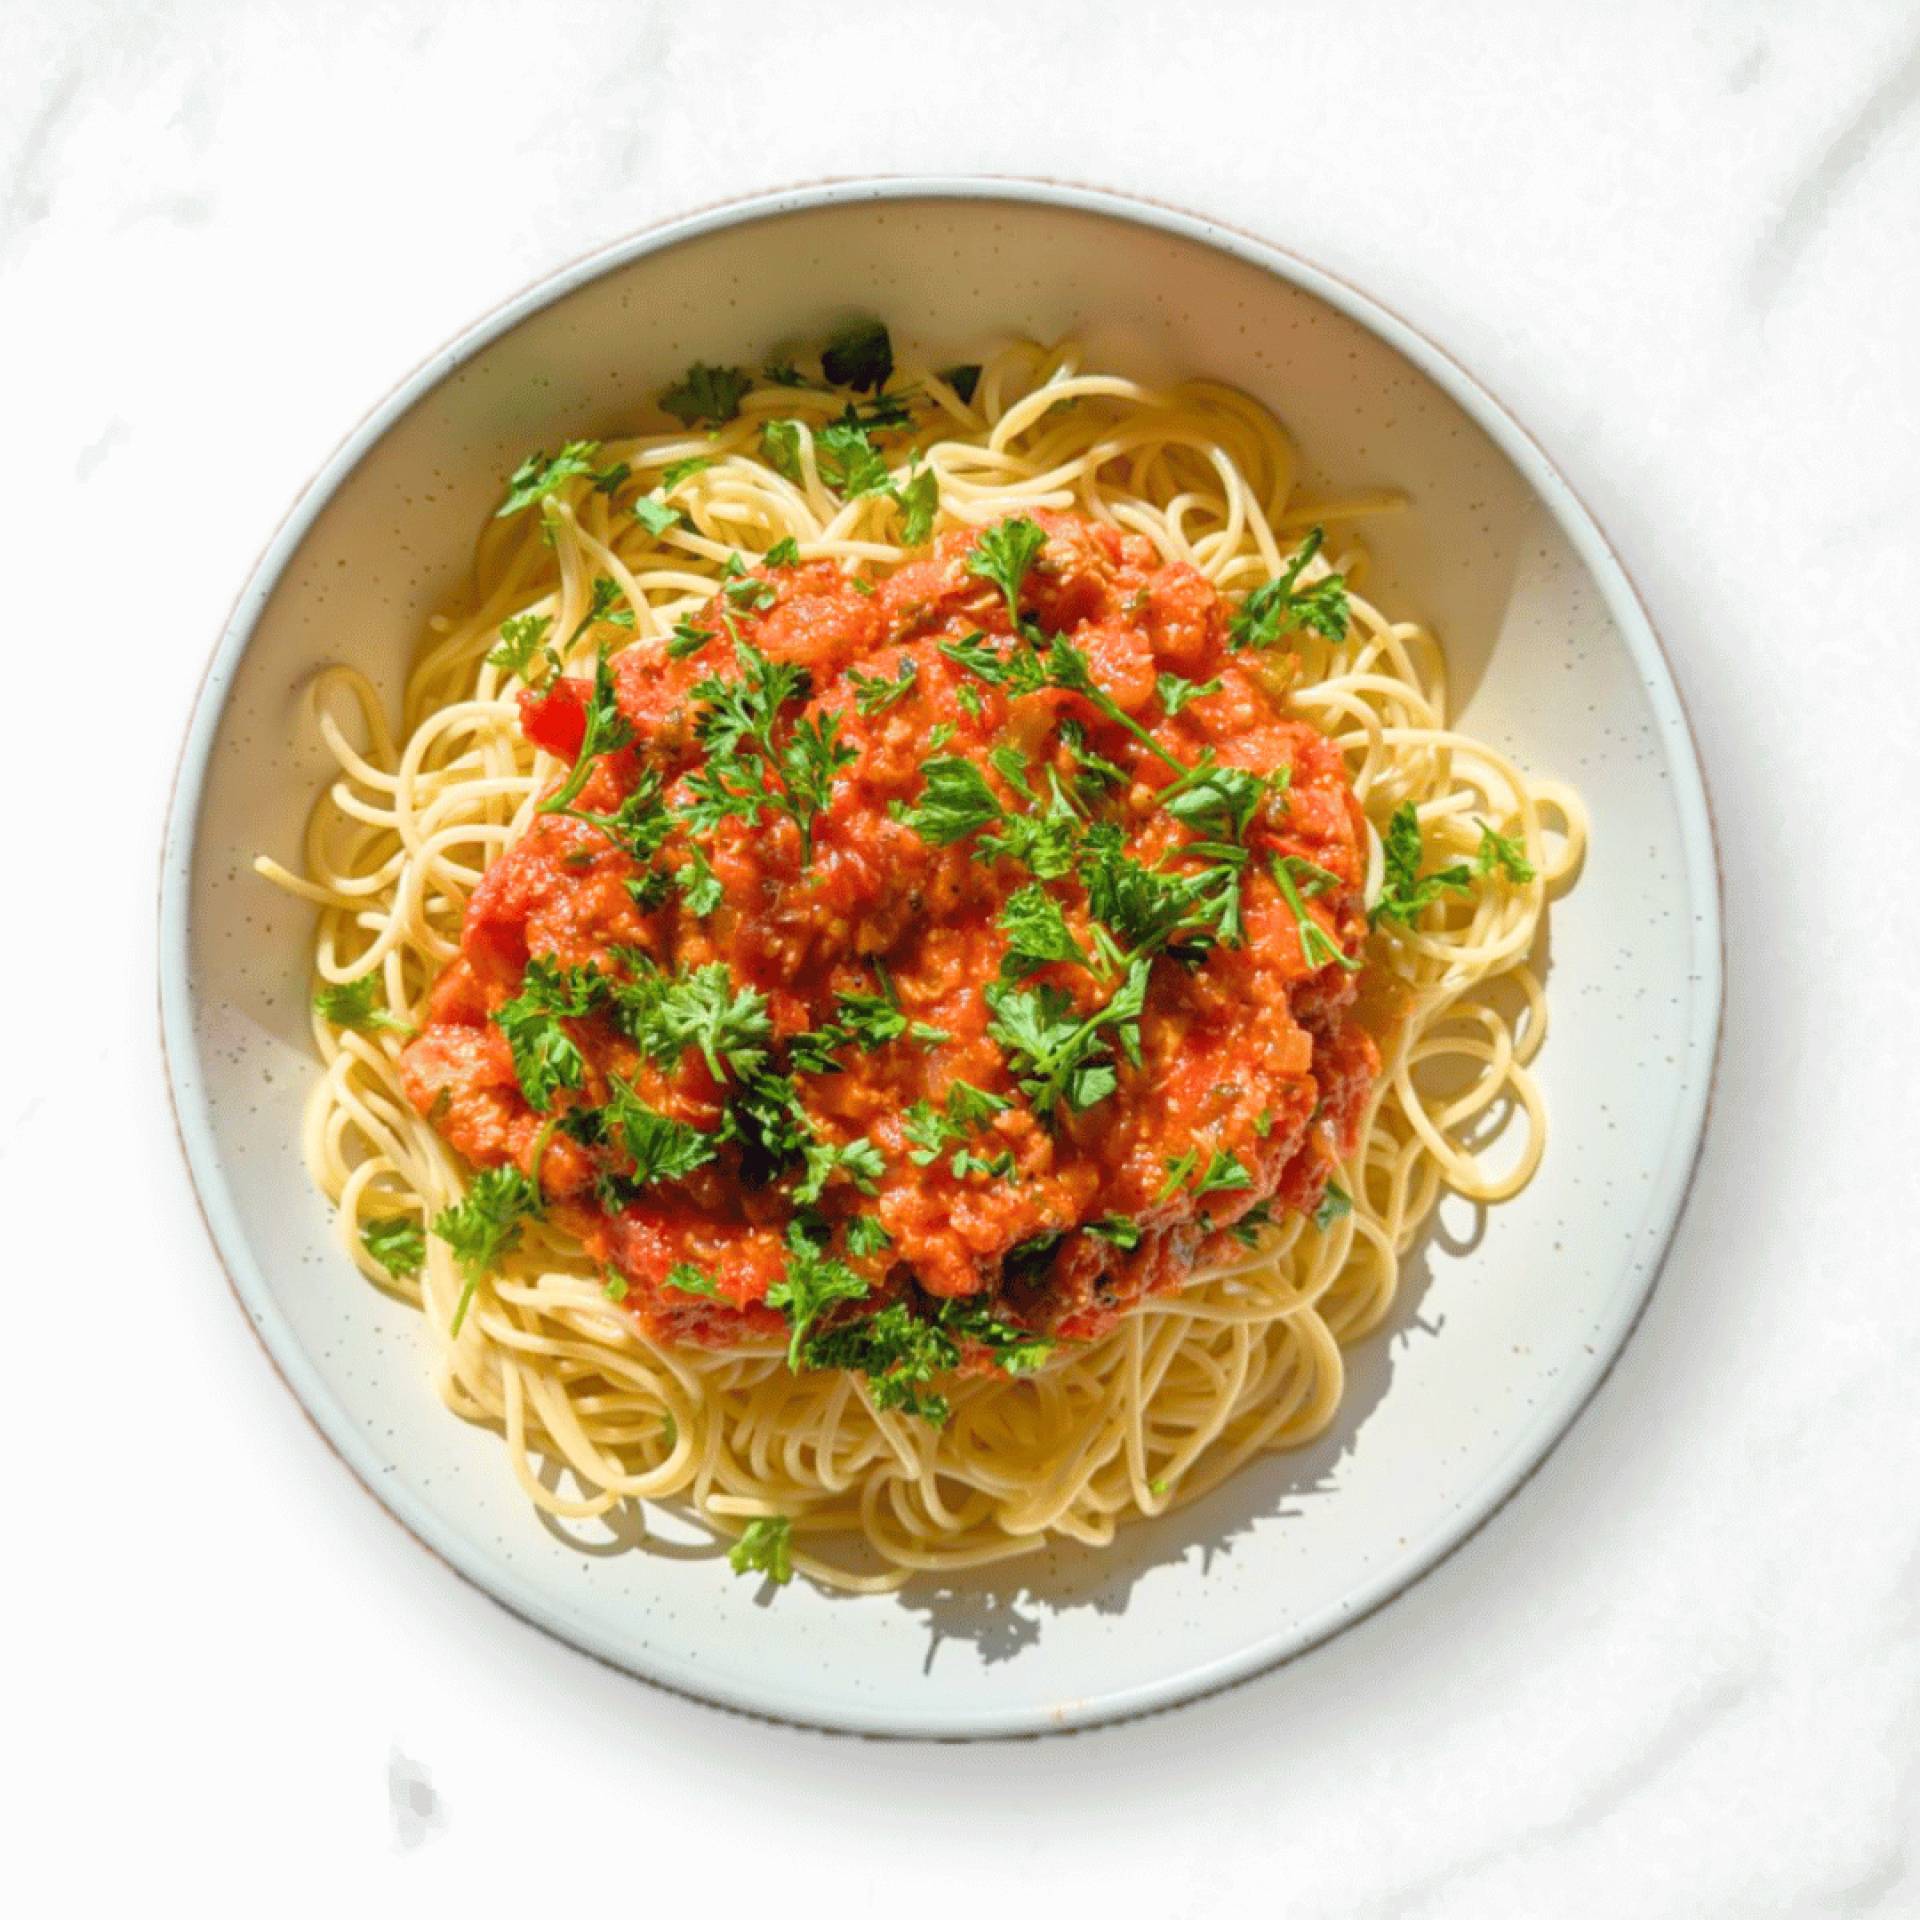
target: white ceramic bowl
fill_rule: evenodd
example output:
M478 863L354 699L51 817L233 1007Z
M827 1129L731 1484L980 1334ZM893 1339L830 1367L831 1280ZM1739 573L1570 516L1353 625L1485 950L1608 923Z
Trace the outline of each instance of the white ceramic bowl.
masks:
M181 1135L220 1258L273 1359L340 1456L422 1541L524 1618L649 1680L742 1709L841 1729L964 1736L1084 1725L1192 1697L1297 1653L1388 1600L1472 1532L1537 1464L1597 1386L1641 1311L1677 1217L1701 1137L1716 1049L1721 984L1717 884L1705 794L1679 698L1645 614L1602 535L1540 450L1487 393L1436 347L1354 290L1286 253L1192 217L1080 190L999 182L929 180L815 187L711 211L620 243L509 302L411 375L328 461L263 556L220 640L190 728L164 852L161 1007ZM766 1607L719 1562L628 1553L590 1559L536 1519L511 1480L498 1439L449 1416L427 1384L427 1341L415 1316L368 1288L338 1252L297 1154L298 1107L311 1078L306 1011L310 917L250 873L257 850L297 865L302 824L327 765L296 714L297 690L320 662L344 659L396 691L424 618L459 577L502 477L529 448L619 428L692 359L757 362L776 341L819 334L853 308L877 312L935 365L1009 332L1084 337L1093 361L1153 378L1202 373L1236 383L1274 407L1324 481L1398 483L1415 509L1369 525L1375 601L1424 616L1442 634L1466 723L1533 769L1579 783L1594 813L1592 856L1550 923L1552 1028L1541 1071L1553 1129L1541 1175L1465 1245L1454 1210L1410 1266L1391 1328L1352 1353L1349 1392L1333 1432L1311 1450L1258 1463L1195 1508L1127 1532L1106 1556L1062 1551L961 1587L849 1602L794 1585Z

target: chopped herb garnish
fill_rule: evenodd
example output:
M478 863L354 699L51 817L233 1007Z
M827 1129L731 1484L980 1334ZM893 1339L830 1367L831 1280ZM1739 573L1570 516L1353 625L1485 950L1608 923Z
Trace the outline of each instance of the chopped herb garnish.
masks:
M1337 1183L1329 1181L1324 1189L1322 1198L1313 1216L1314 1225L1323 1232L1339 1219L1352 1211L1353 1202L1350 1195Z
M1275 854L1270 861L1270 869L1283 900L1295 920L1302 957L1310 969L1317 971L1330 963L1348 972L1358 971L1363 963L1357 958L1349 958L1332 936L1311 913L1296 881L1293 858ZM1325 871L1315 867L1315 874Z
M788 1258L782 1279L770 1286L765 1296L766 1304L786 1312L792 1328L787 1358L791 1370L800 1371L803 1346L814 1321L836 1301L863 1298L869 1291L867 1282L818 1244L802 1222L795 1221L787 1231Z
M1333 572L1309 588L1296 590L1296 581L1323 544L1323 529L1314 527L1280 576L1251 590L1229 623L1229 643L1235 650L1272 647L1292 632L1311 627L1336 644L1346 638L1349 616L1344 576Z
M659 538L668 532L685 524L685 517L682 512L649 495L642 495L633 502L632 510L635 517L653 537Z
M930 540L939 503L938 478L929 466L916 470L904 484L894 491L902 512L901 540L908 548L921 545Z
M1477 821L1481 828L1481 840L1473 862L1475 872L1482 876L1490 875L1496 868L1512 883L1524 885L1536 878L1536 870L1526 856L1523 838L1500 835L1482 821Z
M772 544L763 557L763 565L772 568L781 568L799 565L801 556L797 540L790 535Z
M1096 1237L1105 1240L1121 1251L1131 1251L1139 1246L1142 1236L1142 1230L1136 1221L1121 1215L1108 1215L1097 1221L1088 1223L1085 1230Z
M682 1179L714 1158L719 1142L717 1136L661 1113L642 1099L632 1086L615 1075L608 1075L609 1099L603 1111L608 1132L636 1163L630 1180L640 1186Z
M875 1258L892 1244L892 1237L876 1217L862 1214L854 1216L846 1221L844 1229L844 1244L846 1253L852 1258Z
M716 1280L691 1262L680 1262L671 1267L665 1276L665 1284L675 1290L712 1299L720 1298Z
M750 1520L729 1551L728 1563L738 1575L757 1571L778 1584L786 1584L792 1577L790 1550L791 1520L784 1516L767 1516Z
M849 414L822 427L815 437L816 458L822 478L848 499L892 491L891 474L886 459L873 444L864 426Z
M630 1038L661 1068L672 1068L689 1048L698 1051L714 1079L743 1078L759 1070L768 1054L773 1031L766 996L754 987L734 987L727 963L717 961L677 976L665 974L643 956L635 957L634 978L611 987L615 1010Z
M516 996L497 1008L491 1017L507 1039L520 1086L530 1105L543 1112L549 1109L558 1090L580 1088L584 1077L584 1057L563 1023L587 1015L603 994L606 981L591 965L565 969L546 956L529 958Z
M515 1249L520 1242L522 1221L541 1210L539 1188L518 1167L509 1164L487 1168L475 1175L463 1200L439 1213L432 1222L432 1232L448 1244L466 1279L449 1328L457 1336L480 1278L502 1255Z
M539 655L552 623L551 615L529 615L510 616L500 624L500 642L486 655L487 663L507 673L531 682L533 663Z
M567 442L551 460L541 452L532 453L514 470L507 483L507 494L495 517L508 517L545 498L573 479L593 474L593 457L600 449L597 441Z
M581 745L569 776L558 790L542 802L538 810L543 813L567 813L587 781L596 758L629 745L633 738L633 729L618 705L607 652L604 647L597 654L592 691L588 703Z
M1375 926L1384 921L1411 927L1423 912L1445 892L1470 893L1472 874L1466 863L1457 863L1422 877L1423 843L1415 805L1409 800L1395 810L1383 841L1385 873L1382 891L1368 916Z
M946 383L963 403L970 405L976 392L982 369L979 363L956 364L939 371L938 377Z
M966 571L999 587L1005 599L1010 619L1018 626L1020 590L1027 573L1048 539L1042 527L1023 516L1014 516L984 530L965 560Z
M671 463L664 468L661 477L662 494L670 495L687 479L696 473L714 466L712 456L696 455Z
M361 1242L368 1254L394 1278L404 1278L417 1273L423 1264L425 1255L425 1237L420 1223L411 1217L397 1216L369 1221L361 1230Z
M1223 682L1217 677L1200 683L1170 672L1161 672L1156 679L1156 690L1167 715L1176 715L1194 700L1220 691Z
M1001 910L1000 923L1008 938L1001 966L1002 978L1017 981L1051 964L1089 965L1087 954L1067 926L1060 902L1036 882L1020 888L1007 898Z
M413 1031L406 1023L393 1016L382 1003L384 991L383 975L377 970L345 982L323 984L312 996L313 1007L323 1018L336 1025L362 1031L385 1029L403 1033Z
M689 863L675 870L674 879L682 894L689 912L704 919L718 909L724 899L724 888L702 850L696 845L691 848Z
M1068 994L1056 987L1015 988L1003 983L988 984L983 993L992 1017L988 1032L1006 1051L1021 1088L1041 1117L1047 1118L1062 1099L1074 1110L1085 1110L1117 1090L1118 1077L1108 1049L1106 1030L1111 1029L1127 1058L1139 1064L1139 1018L1144 1006L1151 961L1141 956L1131 961L1124 981L1104 1005L1083 1017Z
M870 717L896 704L912 691L917 677L917 664L911 656L903 656L899 661L895 679L867 675L853 666L846 670L845 679L855 690L855 705L860 715Z
M833 384L876 393L893 373L894 361L889 331L884 324L874 319L854 321L837 332L822 351L821 364L824 377Z
M658 395L660 407L689 426L705 421L716 426L738 417L741 399L754 383L745 369L695 363L681 381Z

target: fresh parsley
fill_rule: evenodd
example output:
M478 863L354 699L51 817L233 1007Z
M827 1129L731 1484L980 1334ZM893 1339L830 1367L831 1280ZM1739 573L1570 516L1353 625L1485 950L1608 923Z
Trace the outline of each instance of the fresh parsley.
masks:
M1372 925L1387 922L1411 927L1425 910L1445 892L1470 893L1473 873L1466 863L1456 863L1424 876L1420 872L1424 856L1422 836L1415 805L1410 801L1402 803L1393 813L1383 843L1385 872L1382 890L1369 915Z
M1476 821L1481 829L1481 839L1473 862L1475 872L1484 877L1498 869L1510 883L1524 885L1536 878L1536 869L1526 856L1522 838L1501 835L1481 821Z
M1038 524L1023 516L1013 516L984 530L965 560L965 571L1000 588L1011 620L1018 627L1020 591L1026 575L1046 543L1047 535Z
M465 1279L450 1326L450 1333L457 1337L481 1277L504 1255L519 1246L522 1221L540 1211L539 1187L516 1166L506 1164L485 1169L474 1176L462 1201L441 1211L432 1222L432 1232L449 1245Z
M552 616L527 614L510 617L500 624L500 642L486 655L487 663L532 684L534 662L539 656L552 624Z
M821 353L822 373L831 384L861 391L879 392L893 372L894 360L889 331L884 324L871 318L854 321L835 333Z
M753 384L751 375L741 368L732 366L714 366L696 362L679 382L659 394L659 405L687 426L705 422L715 426L738 417L741 400Z
M542 1112L549 1110L559 1089L579 1089L584 1079L584 1057L563 1023L589 1014L604 993L605 980L592 965L566 969L547 956L533 956L526 963L518 994L494 1011L492 1018L507 1040L520 1087L530 1105Z
M768 1288L765 1303L786 1313L792 1328L787 1356L791 1370L800 1371L805 1340L815 1321L836 1302L866 1297L869 1284L843 1262L830 1255L801 1221L795 1221L788 1228L786 1265L782 1278Z
M728 1563L736 1574L760 1573L777 1584L786 1584L793 1577L790 1550L791 1521L787 1516L756 1517L748 1522L728 1553Z
M360 1031L383 1029L404 1033L413 1031L408 1025L391 1014L381 1002L384 996L384 978L377 970L345 982L323 984L312 995L312 1005L321 1017L336 1025Z
M1314 527L1278 578L1252 589L1229 622L1229 645L1235 650L1271 648L1293 632L1309 627L1336 644L1345 639L1350 620L1344 575L1332 572L1306 589L1296 588L1300 575L1323 545L1323 529Z
M425 1260L425 1239L423 1229L417 1220L403 1215L369 1221L361 1230L361 1242L369 1255L394 1278L404 1278L417 1273Z
M599 442L583 440L566 443L550 460L542 451L529 454L508 478L506 496L495 517L510 517L552 494L572 479L589 476L594 472L593 458L599 449Z

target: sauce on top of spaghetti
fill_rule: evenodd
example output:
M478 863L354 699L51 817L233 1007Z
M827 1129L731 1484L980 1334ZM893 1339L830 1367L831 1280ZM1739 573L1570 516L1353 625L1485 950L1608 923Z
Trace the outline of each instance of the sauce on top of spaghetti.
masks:
M472 1235L504 1246L532 1211L579 1237L646 1334L723 1345L777 1333L796 1365L858 1367L882 1404L941 1417L929 1380L955 1367L1026 1367L1251 1239L1260 1220L1328 1205L1330 1173L1354 1145L1379 1056L1355 1015L1367 838L1336 747L1285 710L1288 633L1329 618L1325 589L1295 590L1300 565L1235 609L1191 567L1162 564L1146 539L1067 514L951 534L882 582L863 581L783 547L728 580L699 619L601 661L593 679L553 675L520 697L527 738L572 764L523 835L489 866L401 1069L409 1099L481 1173L465 1205ZM607 639L618 639L617 601L595 597Z

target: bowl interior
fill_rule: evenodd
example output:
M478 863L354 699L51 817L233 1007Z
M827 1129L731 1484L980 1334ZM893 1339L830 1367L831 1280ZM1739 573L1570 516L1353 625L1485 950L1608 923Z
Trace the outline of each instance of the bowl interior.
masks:
M1066 197L842 188L699 222L562 276L557 298L510 308L427 368L331 462L246 591L205 690L188 751L163 875L163 1002L183 1135L223 1257L276 1359L334 1444L407 1524L520 1612L646 1676L742 1707L824 1724L902 1731L998 1731L1081 1723L1197 1692L1310 1644L1406 1584L1508 1493L1581 1405L1637 1314L1685 1188L1710 1077L1719 996L1714 881L1702 796L1683 717L1643 618L1594 530L1534 449L1439 353L1330 281L1193 222ZM250 873L259 850L297 866L303 822L328 763L301 726L296 697L316 664L344 660L396 692L425 617L458 581L502 477L529 448L621 428L693 358L751 363L858 310L884 314L905 347L942 365L1010 333L1080 336L1092 362L1152 379L1206 373L1254 393L1292 430L1315 484L1395 484L1413 509L1369 524L1371 598L1430 621L1447 645L1456 703L1469 726L1534 770L1578 783L1595 815L1587 870L1551 916L1551 1035L1540 1068L1553 1126L1543 1171L1523 1196L1484 1219L1454 1204L1407 1273L1391 1328L1351 1354L1349 1394L1334 1431L1313 1450L1256 1464L1198 1508L1127 1532L1108 1554L1054 1553L972 1583L853 1603L792 1587L768 1607L712 1560L583 1551L522 1501L494 1437L448 1416L427 1384L428 1348L416 1316L369 1290L338 1252L298 1157L299 1108L311 1078L304 1009L311 917Z

